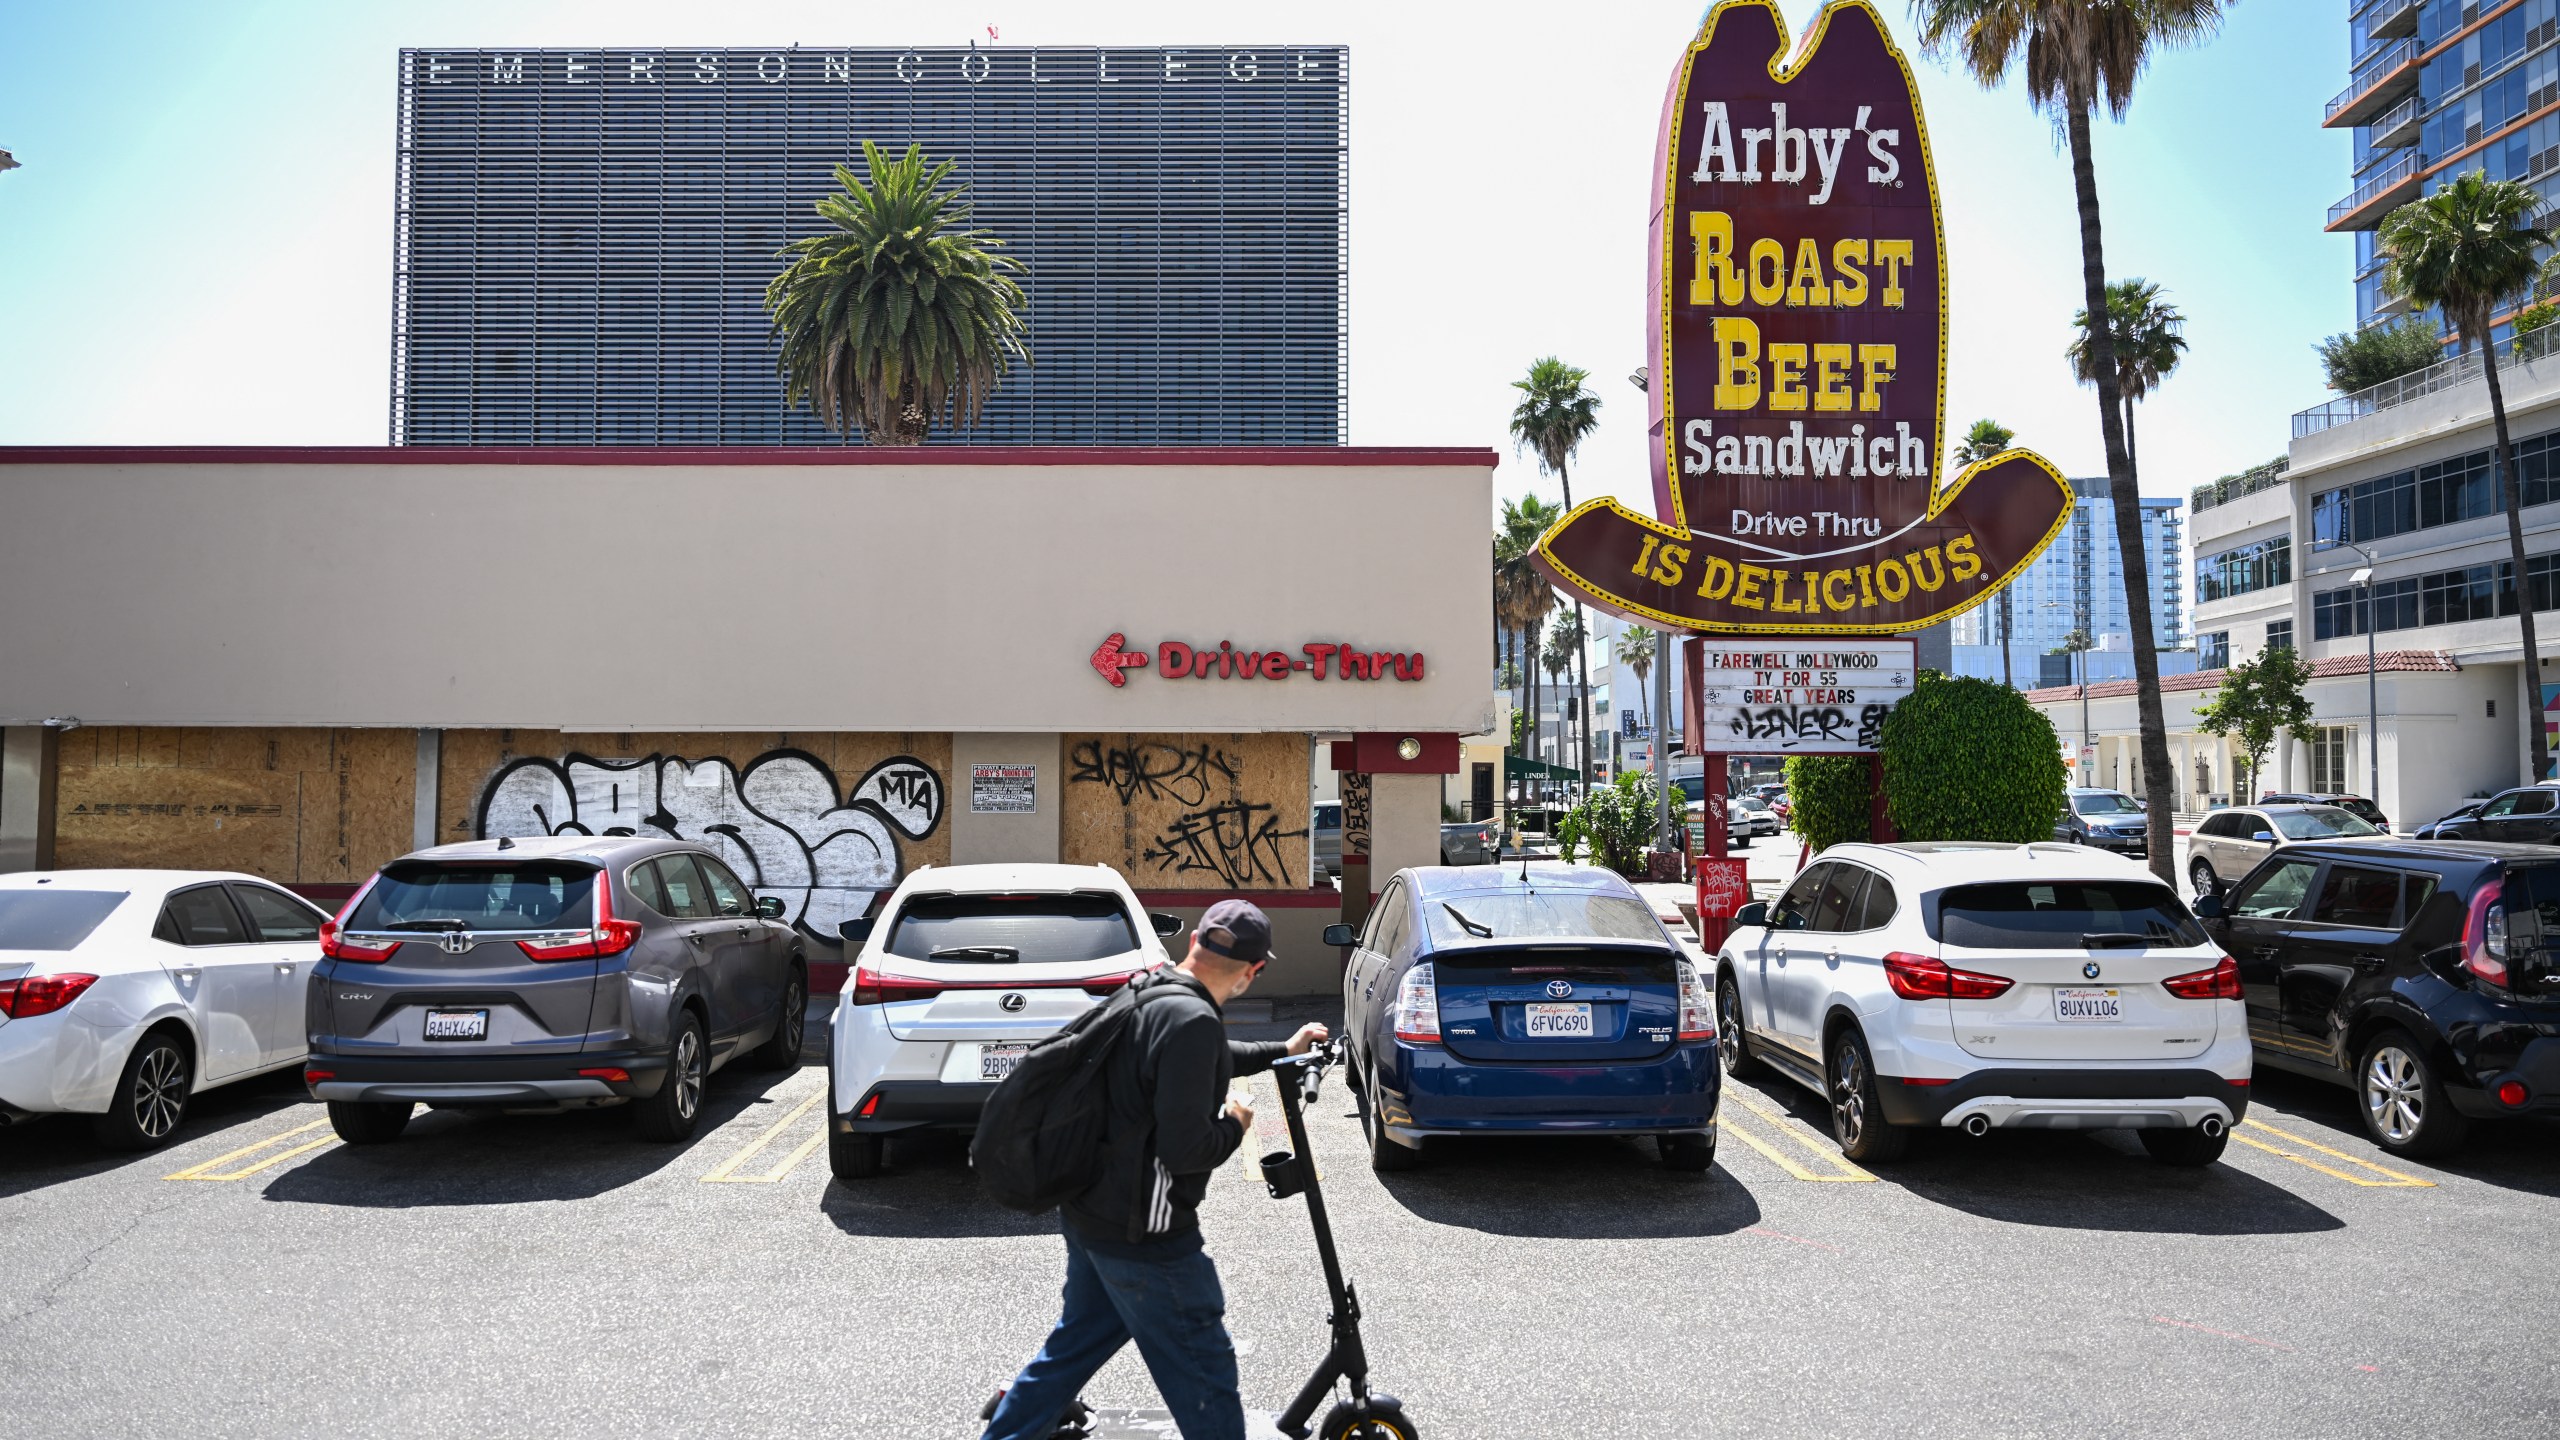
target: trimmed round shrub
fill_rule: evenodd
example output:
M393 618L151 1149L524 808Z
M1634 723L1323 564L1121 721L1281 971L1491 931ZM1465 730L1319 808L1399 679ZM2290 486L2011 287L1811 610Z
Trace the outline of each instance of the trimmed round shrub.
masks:
M1790 825L1812 850L1818 852L1836 843L1869 839L1871 809L1868 756L1792 756L1785 760L1785 779L1791 810Z
M1883 726L1884 781L1888 811L1900 838L1911 841L1966 840L2018 843L2051 839L2055 820L2062 811L2067 780L2056 730L2019 692L1994 682L1920 672L1914 693L1895 707ZM1796 761L1789 762L1791 792Z

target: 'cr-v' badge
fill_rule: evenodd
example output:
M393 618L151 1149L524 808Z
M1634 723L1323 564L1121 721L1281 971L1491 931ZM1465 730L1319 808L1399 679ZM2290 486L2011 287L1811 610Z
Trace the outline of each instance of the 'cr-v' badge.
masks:
M998 1003L1001 1009L1008 1013L1018 1013L1027 1007L1027 996L1018 992L1009 992L1001 996Z
M2099 978L2101 972L2100 967L2095 961L2084 963L2082 971L2085 978L2092 980Z

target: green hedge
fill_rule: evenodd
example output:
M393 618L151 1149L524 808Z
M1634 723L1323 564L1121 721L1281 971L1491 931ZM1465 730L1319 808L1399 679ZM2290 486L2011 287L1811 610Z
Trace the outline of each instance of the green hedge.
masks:
M1870 761L1864 756L1794 756L1785 761L1785 776L1791 812L1790 826L1816 852L1833 844L1870 838Z
M1914 693L1895 707L1883 727L1884 782L1889 815L1902 840L1976 840L2019 843L2051 839L2067 782L2058 736L2049 720L2030 706L2019 692L1993 682L1921 672Z

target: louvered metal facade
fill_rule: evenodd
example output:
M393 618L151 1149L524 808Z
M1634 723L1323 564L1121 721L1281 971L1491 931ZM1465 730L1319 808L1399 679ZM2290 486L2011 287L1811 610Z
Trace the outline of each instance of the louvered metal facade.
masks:
M755 445L835 443L804 409L785 410L762 298L782 245L823 225L811 209L841 162L861 173L860 141L953 159L986 227L1026 264L1034 365L1016 368L973 430L934 438L984 444L1342 444L1346 428L1347 52L1338 46L1253 49L403 50L398 94L391 442L422 445Z

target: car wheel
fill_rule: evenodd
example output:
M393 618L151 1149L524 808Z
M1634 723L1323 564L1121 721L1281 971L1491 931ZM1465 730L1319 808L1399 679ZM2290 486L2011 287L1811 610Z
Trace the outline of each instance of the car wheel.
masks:
M1388 1138L1374 1094L1365 1082L1358 1089L1359 1111L1373 1172L1392 1173L1415 1169L1422 1164L1422 1151Z
M2195 857L2190 861L2189 874L2195 898L2217 894L2220 888L2218 878L2209 861L2202 857Z
M806 971L796 963L788 974L774 1034L749 1057L756 1068L774 1070L794 1068L798 1065L803 1050L808 996Z
M2468 1136L2471 1121L2454 1109L2442 1083L2417 1042L2405 1032L2386 1029L2367 1044L2356 1070L2360 1109L2367 1132L2377 1145L2397 1155L2419 1157L2447 1154L2460 1146Z
M192 1064L186 1047L174 1033L162 1029L145 1035L129 1056L111 1099L109 1109L93 1123L98 1143L119 1149L148 1151L169 1143L183 1123L192 1086Z
M1739 1080L1747 1080L1763 1072L1767 1067L1751 1050L1742 1019L1737 983L1728 975L1719 978L1717 989L1717 1018L1721 1043L1719 1047L1728 1077Z
M415 1107L411 1102L367 1102L329 1101L327 1105L328 1116L334 1132L346 1143L359 1145L389 1143L404 1133Z
M1900 1157L1908 1145L1908 1133L1884 1120L1872 1059L1862 1036L1853 1028L1844 1028L1832 1045L1829 1069L1829 1092L1835 1137L1846 1157L1857 1162L1889 1162Z
M2197 1128L2145 1128L2136 1132L2143 1147L2153 1159L2165 1164L2184 1167L2199 1167L2218 1161L2227 1147L2229 1137L2227 1130L2209 1137Z
M669 1052L669 1069L656 1094L638 1103L633 1119L641 1138L664 1143L687 1139L698 1125L708 1074L708 1054L701 1021L689 1010L678 1012L678 1027Z
M1676 1172L1704 1172L1711 1168L1716 1150L1714 1138L1708 1134L1687 1133L1656 1136L1656 1144L1660 1160L1665 1169Z
M1320 1440L1418 1440L1418 1431L1397 1404L1374 1396L1366 1415L1347 1402L1338 1403L1326 1414L1316 1433Z
M874 1178L885 1170L886 1136L878 1134L864 1134L831 1129L829 1144L830 1168L836 1179L850 1181Z

